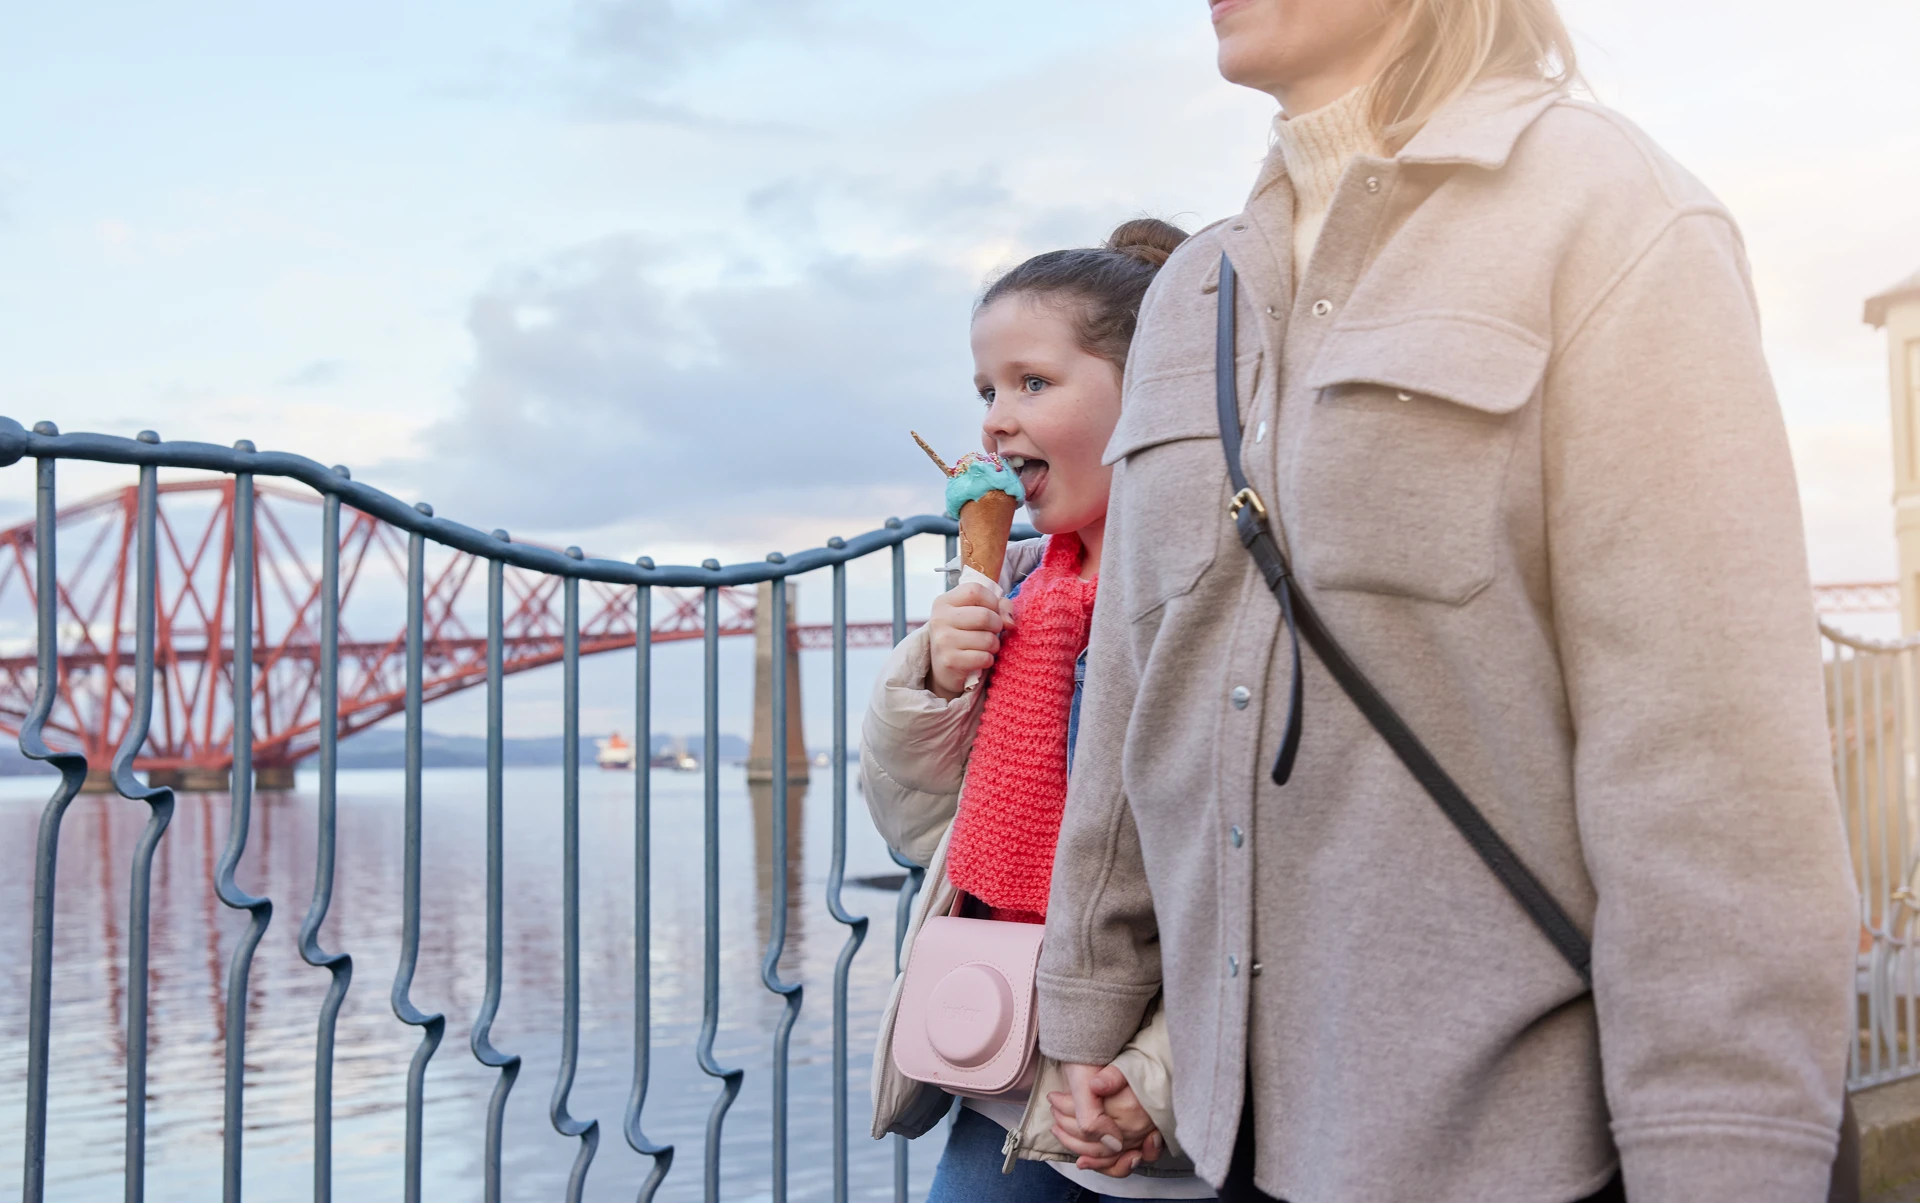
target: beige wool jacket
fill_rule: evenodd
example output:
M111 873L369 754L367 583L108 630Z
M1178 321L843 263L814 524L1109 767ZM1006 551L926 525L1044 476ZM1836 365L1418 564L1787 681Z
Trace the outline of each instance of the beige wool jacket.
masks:
M1823 1199L1840 1110L1858 918L1831 772L1816 637L1795 483L1737 228L1708 191L1617 114L1523 82L1491 82L1448 105L1392 159L1358 158L1346 170L1297 296L1290 286L1291 191L1281 164L1268 162L1243 213L1194 236L1173 255L1145 299L1108 460L1116 465L1073 775L1059 847L1040 980L1041 1047L1063 1061L1111 1058L1164 990L1181 1143L1210 1181L1224 1178L1244 1105L1254 1107L1259 1188L1290 1203L1559 1203L1584 1197L1621 1166L1634 1203L1814 1203ZM1231 527L1214 403L1215 303L1222 250L1238 268L1238 372L1246 473L1271 512L1303 587L1336 637L1593 940L1591 995L1306 650L1304 738L1289 786L1269 780L1291 682L1278 608Z

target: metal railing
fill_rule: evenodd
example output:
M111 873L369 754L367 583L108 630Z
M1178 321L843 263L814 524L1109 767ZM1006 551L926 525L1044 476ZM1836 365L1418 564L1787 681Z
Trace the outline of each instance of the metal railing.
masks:
M1856 973L1857 1037L1852 1046L1847 1085L1853 1090L1920 1074L1920 935L1913 922L1920 913L1920 658L1920 638L1888 643L1854 636L1821 625L1828 710L1836 780L1861 902L1861 944Z
M849 973L870 921L847 910L847 564L888 552L894 641L906 634L905 544L919 534L945 535L951 558L956 525L939 516L889 520L884 529L760 563L679 567L619 563L534 547L448 521L300 456L202 444L58 432L47 422L29 432L0 417L0 468L35 461L37 696L19 737L23 753L58 769L61 781L42 812L34 858L23 1195L30 1203L46 1198L57 856L63 818L88 777L85 757L48 746L43 734L59 682L58 569L56 463L66 458L139 468L133 719L110 767L113 789L149 809L132 857L128 898L124 1197L142 1200L146 1175L152 867L175 808L173 789L147 787L132 772L151 720L155 676L158 468L203 470L235 477L234 596L252 597L254 477L290 477L322 495L321 710L314 893L296 936L300 958L330 975L317 1018L312 1117L312 1197L332 1199L335 1025L355 974L351 955L320 946L335 883L340 506L348 505L408 533L402 938L390 999L398 1020L421 1030L405 1079L404 1196L422 1200L425 1078L445 1031L446 1017L421 1011L410 997L421 944L423 589L427 543L470 553L487 561L485 987L468 1041L475 1060L495 1072L482 1135L484 1199L503 1198L503 1116L522 1061L491 1042L503 986L503 570L510 565L559 577L564 591L562 825L562 1052L548 1112L553 1130L578 1141L565 1196L581 1199L600 1142L599 1120L574 1117L569 1105L580 1053L580 581L632 587L637 630L650 630L653 587L704 589L701 1017L694 1060L719 1085L706 1119L702 1164L703 1197L720 1198L723 1127L746 1074L716 1059L721 999L718 589L772 581L772 630L788 628L786 580L820 570L832 575L832 848L823 903L844 932L832 977L832 1198L849 1199ZM1847 1081L1855 1088L1920 1074L1920 684L1920 640L1884 644L1821 627L1836 778L1862 900L1859 1024ZM245 603L232 607L232 774L228 837L211 884L221 903L248 918L228 963L225 983L223 1197L242 1198L249 975L274 904L240 890L233 875L247 848L252 807L253 613ZM642 766L634 782L632 1073L620 1134L651 1166L636 1196L650 1201L675 1167L676 1149L648 1137L644 1123L653 1050L652 781ZM771 1033L770 1197L780 1203L788 1196L790 1039L803 1008L803 987L780 973L788 936L788 892L776 885L769 890L770 924L758 978L782 1009ZM652 738L652 645L639 640L633 698L636 745L644 753ZM772 756L772 864L788 864L787 757ZM788 748L787 656L772 656L772 749ZM894 857L907 872L897 897L894 964L921 870ZM905 1200L908 1186L906 1141L894 1137L894 1198Z
M30 458L36 465L37 694L19 741L25 755L57 767L62 778L42 815L35 849L23 1197L35 1203L45 1198L57 864L62 818L88 778L85 757L48 746L43 736L59 682L56 464L61 458L138 466L135 715L111 767L115 791L150 808L131 866L128 942L124 1180L127 1200L142 1199L146 1178L149 915L153 861L174 810L174 790L144 786L131 767L149 732L155 671L157 471L162 467L229 474L236 480L232 556L236 599L253 597L255 477L296 479L322 496L321 690L315 882L296 943L303 961L330 974L318 1015L313 1080L312 1189L315 1200L332 1199L335 1024L354 977L352 956L320 945L335 882L338 753L334 715L339 692L340 508L344 504L407 532L402 940L390 998L395 1017L421 1031L405 1080L404 1184L409 1203L422 1199L425 1078L445 1031L446 1018L419 1010L410 995L421 945L423 587L428 542L481 557L488 563L485 988L469 1037L475 1060L497 1072L484 1121L484 1198L502 1198L502 1117L522 1059L493 1045L492 1028L501 1002L503 892L503 568L510 565L559 577L564 589L562 840L562 1048L548 1114L554 1130L578 1141L565 1197L580 1199L600 1141L599 1120L577 1118L569 1110L580 1042L580 581L632 586L637 630L651 629L651 589L665 586L705 590L702 1018L695 1055L700 1069L720 1083L705 1124L704 1198L719 1198L722 1130L745 1073L715 1060L721 989L718 589L772 581L773 631L786 630L788 579L827 570L832 580L832 851L824 902L846 933L835 963L832 1004L832 1198L849 1198L848 975L869 921L847 911L847 564L890 552L894 642L906 635L905 543L919 534L945 535L951 558L956 524L940 516L889 520L883 529L763 563L658 567L648 557L629 564L515 544L503 530L486 533L441 518L301 456L206 444L61 433L49 422L31 430L0 417L0 469ZM232 775L229 836L212 884L221 903L249 917L228 964L225 989L223 1196L230 1203L241 1198L250 969L273 916L273 901L241 891L233 874L247 847L253 804L250 722L254 707L252 609L243 600L232 607ZM652 648L643 638L637 648L633 717L641 759L633 785L633 1072L620 1131L633 1150L653 1160L636 1197L651 1200L676 1164L676 1148L648 1138L644 1123L652 1055L652 799L645 755L651 744ZM771 1198L784 1203L789 1188L789 1041L803 1004L801 985L780 976L789 901L777 870L760 982L785 1005L772 1035ZM788 864L788 761L773 759L772 863ZM773 655L772 748L787 749L787 657ZM900 931L920 881L920 870L908 869L896 903ZM906 1142L894 1137L894 1195L905 1200Z

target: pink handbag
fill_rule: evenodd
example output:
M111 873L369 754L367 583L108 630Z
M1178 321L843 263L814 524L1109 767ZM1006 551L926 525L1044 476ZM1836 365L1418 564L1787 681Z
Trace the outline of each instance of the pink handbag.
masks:
M914 942L905 971L892 1042L894 1066L906 1076L963 1096L990 1097L1032 1087L1037 1068L1036 973L1044 927L1036 924L973 919L947 915L927 919Z

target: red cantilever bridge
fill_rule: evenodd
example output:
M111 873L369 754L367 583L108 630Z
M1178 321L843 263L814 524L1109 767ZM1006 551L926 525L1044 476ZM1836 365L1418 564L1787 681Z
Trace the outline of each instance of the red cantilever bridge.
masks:
M233 477L160 484L155 701L149 739L135 766L148 772L224 774L231 766ZM136 488L131 485L58 512L60 681L47 735L104 768L125 735L133 704ZM319 503L315 495L256 482L254 749L256 768L282 774L318 747L320 643ZM379 723L404 707L406 535L367 514L343 508L340 549L339 734L343 737ZM431 544L425 589L424 698L433 700L485 682L484 561ZM0 731L16 737L38 686L33 633L35 531L31 522L0 532L0 696ZM509 566L505 570L504 671L514 674L562 659L562 582L554 577ZM633 588L581 582L581 655L632 648L637 635ZM703 591L655 587L652 643L702 638L705 624ZM755 595L751 589L721 588L719 634L748 636L755 628ZM849 623L849 647L890 647L892 623ZM831 646L831 627L795 626L790 637L801 649Z

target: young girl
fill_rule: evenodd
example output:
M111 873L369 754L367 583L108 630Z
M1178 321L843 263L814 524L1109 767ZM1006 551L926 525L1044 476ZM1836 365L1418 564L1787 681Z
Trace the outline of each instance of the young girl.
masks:
M927 914L946 914L961 890L997 920L1043 921L1066 782L1072 764L1088 627L1101 566L1110 474L1102 455L1119 417L1122 370L1146 287L1185 234L1162 221L1125 222L1101 247L1037 255L994 282L975 307L972 334L977 389L986 406L982 443L1019 471L1032 525L1047 537L1010 546L1001 582L1005 601L979 585L963 585L936 599L928 624L898 645L875 689L862 729L862 785L878 828L897 850L929 871L907 934L906 956ZM1192 1174L1174 1139L1165 1019L1151 1006L1122 1051L1101 1072L1044 1061L1028 1098L964 1101L936 1173L930 1203L1085 1201L1103 1198L1212 1198L1212 1189ZM917 1137L948 1112L952 1097L895 1071L890 1057L894 1007L889 1005L874 1062L874 1137L894 1132ZM1077 1121L1074 1091L1086 1102L1086 1126Z
M1720 202L1626 119L1566 91L1574 50L1550 0L1212 0L1221 73L1272 96L1285 116L1243 212L1197 235L1168 261L1139 320L1121 421L1106 454L1116 464L1073 783L1037 979L1042 1052L1096 1065L1123 1048L1152 999L1163 998L1179 1057L1181 1144L1227 1200L1392 1203L1816 1203L1827 1198L1854 1014L1858 912L1837 804L1797 493L1738 230Z

